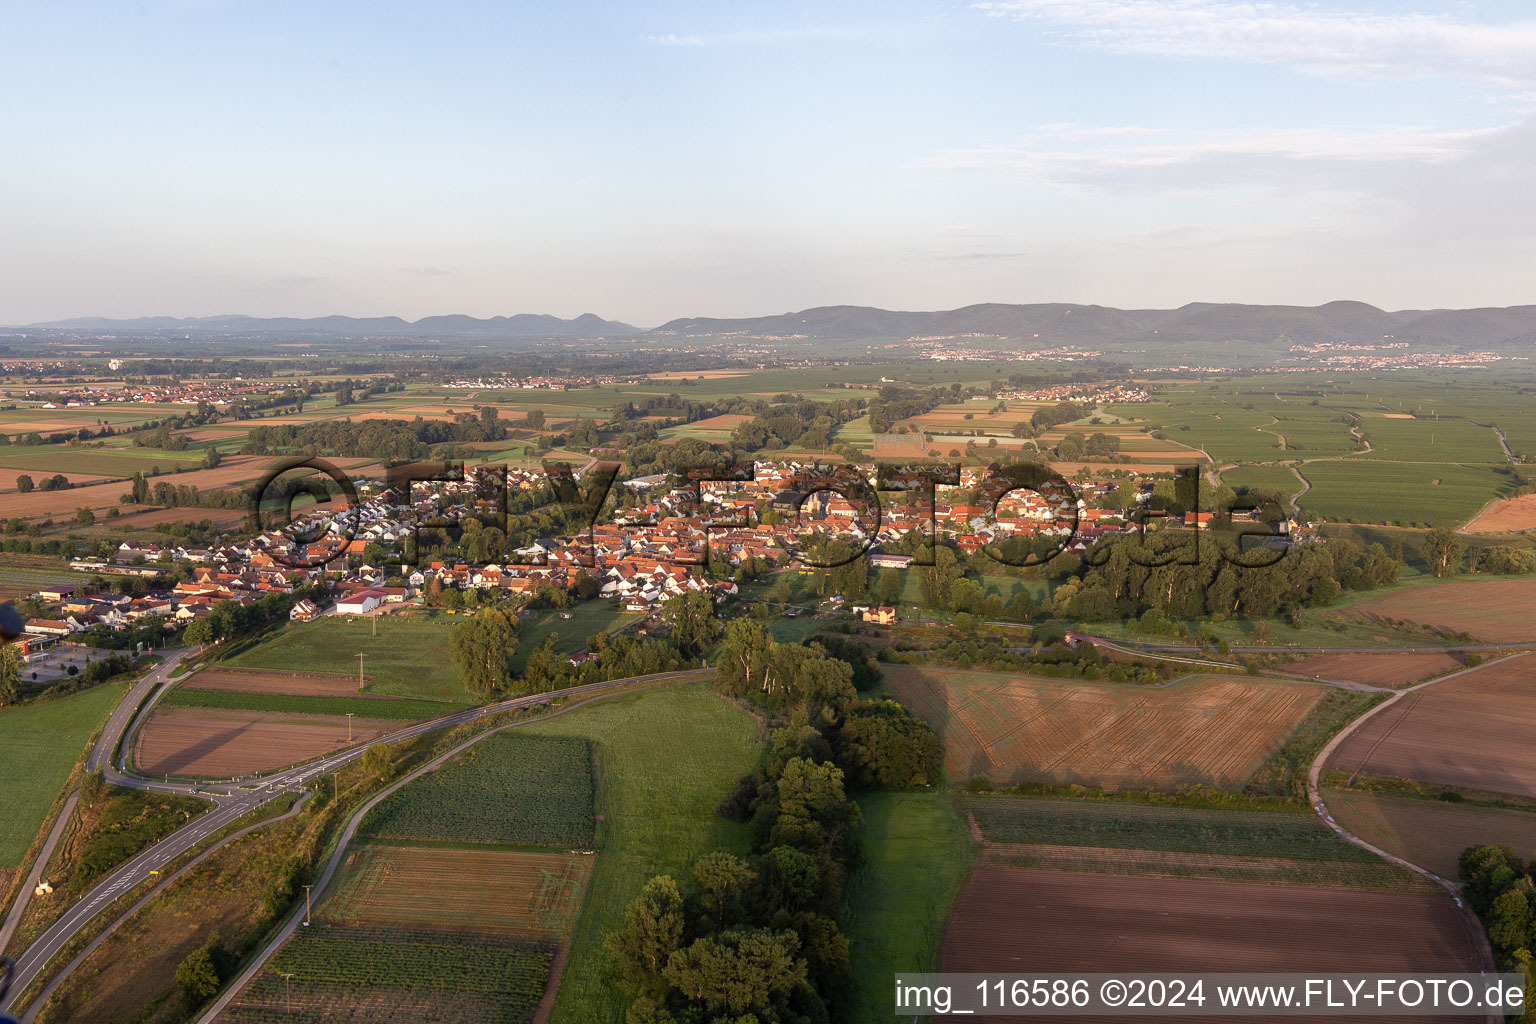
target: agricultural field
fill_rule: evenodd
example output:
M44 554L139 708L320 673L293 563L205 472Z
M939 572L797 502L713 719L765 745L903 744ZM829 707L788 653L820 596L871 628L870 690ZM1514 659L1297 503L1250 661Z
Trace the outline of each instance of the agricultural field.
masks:
M1218 807L1196 807L1108 801L1045 799L996 795L962 797L960 808L973 817L983 837L990 842L1073 846L1313 860L1375 862L1376 856L1342 840L1309 810L1259 810Z
M751 843L745 826L719 817L714 809L742 773L754 766L759 753L756 720L702 683L688 683L615 696L513 731L540 735L577 737L592 743L597 753L598 854L549 1024L578 1024L621 1020L629 1000L622 988L615 965L603 948L604 937L618 927L629 904L653 875L665 873L684 878L697 857L720 848L744 856Z
M343 716L350 713L364 719L390 719L402 721L415 721L436 716L454 710L453 706L436 702L371 696L331 697L324 696L310 697L219 689L188 688L184 685L170 692L160 703L160 707L239 710L281 714Z
M593 860L590 856L446 848L438 846L403 846L364 844L350 852L338 882L317 908L319 918L342 925L459 931L550 943L562 942L573 926Z
M1303 683L1281 683L1234 677L1200 676L1155 688L1016 675L890 665L885 670L886 683L898 698L933 727L944 743L946 766L953 781L984 775L1000 784L1022 781L1073 783L1105 788L1172 788L1196 783L1241 788L1318 702L1323 688Z
M127 688L114 684L94 687L65 697L0 709L0 749L5 751L6 782L0 789L0 870L17 868L40 830L51 807L90 737L97 732Z
M1462 668L1465 664L1458 657L1443 652L1343 653L1308 656L1283 665L1284 671L1316 676L1325 679L1352 681L1378 686L1395 687L1406 685Z
M1536 529L1536 493L1497 500L1465 526L1462 532L1470 534L1481 534L1525 531Z
M556 634L555 651L568 654L584 648L589 637L599 632L614 632L647 616L643 613L625 611L606 600L592 600L577 603L562 612L550 609L538 612L535 618L524 621L519 629L517 650L512 659L514 670L523 671L528 655L542 645L550 634Z
M468 704L475 703L446 654L450 630L459 620L455 617L389 616L375 620L330 615L307 623L291 623L272 633L270 637L226 660L228 666L288 672L319 672L344 675L358 672L358 653L366 654L363 661L369 681L364 691L369 693Z
M360 824L360 835L398 841L434 840L483 843L510 843L575 848L590 848L593 835L592 758L588 743L581 738L534 735L521 727L482 740L455 760L385 798Z
M1527 653L1492 663L1451 679L1408 694L1361 725L1341 743L1327 765L1332 770L1402 778L1536 798L1536 744L1531 743L1536 715L1536 658Z
M551 945L481 934L372 927L353 928L319 921L310 928L303 928L276 954L269 966L218 1019L227 1024L304 1024L343 1019L364 1019L381 1024L530 1024L540 1001L554 955Z
M1439 583L1429 586L1404 588L1378 594L1353 604L1346 610L1330 613L1330 618L1346 622L1368 618L1389 618L1406 621L1422 626L1467 633L1484 643L1515 643L1536 640L1536 579L1471 579Z
M334 752L348 746L349 724L345 717L254 711L168 707L158 708L136 734L132 750L134 767L147 774L202 778L224 778L272 770ZM401 728L399 720L354 718L349 726L352 743L365 743Z
M1300 501L1309 513L1333 521L1387 524L1408 527L1458 527L1475 517L1488 502L1514 489L1522 481L1490 467L1432 463L1403 463L1354 459L1307 462L1299 470L1313 487Z
M311 697L355 697L358 692L357 674L345 674L295 671L285 672L232 667L227 665L214 665L200 669L179 685L181 690L208 690Z
M1377 846L1451 880L1457 877L1459 855L1469 846L1484 844L1512 846L1524 856L1536 849L1536 810L1478 806L1470 803L1391 795L1360 789L1323 788L1324 799L1334 817L1349 830Z
M1222 470L1220 476L1222 482L1236 490L1267 490L1293 495L1302 489L1303 484L1287 465L1243 465Z
M35 490L29 493L7 495L5 499L6 515L28 519L55 518L71 514L79 507L99 511L119 506L119 498L127 489L127 483L119 481L52 491ZM231 456L215 469L192 469L151 479L151 485L164 482L178 486L196 486L202 491L221 489L258 478L270 460L260 456ZM126 477L136 470L152 468L149 464L141 466L125 461L115 462L117 455L99 455L107 475ZM55 472L68 472L72 467L60 462ZM175 464L166 459L160 463L162 469L169 469ZM196 514L202 510L186 510L189 518L202 518ZM79 468L76 472L95 472Z
M944 926L969 870L975 846L947 793L936 792L877 792L860 795L858 802L863 816L859 839L865 859L850 876L846 931L857 993L847 1019L854 1024L888 1024L891 1014L889 987L892 964L907 970L937 971Z
M1021 963L1038 972L1104 971L1147 972L1337 971L1342 963L1359 972L1477 971L1483 965L1463 920L1445 893L1396 893L1174 878L1136 877L1034 870L986 864L975 869L964 887L943 941L942 971L1015 973Z

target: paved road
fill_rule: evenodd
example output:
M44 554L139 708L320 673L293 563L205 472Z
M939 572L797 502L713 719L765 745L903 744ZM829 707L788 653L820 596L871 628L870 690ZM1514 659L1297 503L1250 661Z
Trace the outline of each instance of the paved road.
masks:
M107 777L116 785L199 796L214 801L215 808L126 862L92 888L18 957L7 1003L0 1009L13 1011L23 991L74 936L117 899L159 873L168 863L211 835L278 796L307 789L314 780L361 757L369 744L364 744L218 792L203 791L206 784L181 783L141 778L106 763L140 703L156 683L164 680L189 650L175 653L131 689L113 713L87 763L101 765ZM660 681L698 673L700 669L633 677L516 698L423 721L372 741L393 744L508 710L563 698L618 688L640 681Z

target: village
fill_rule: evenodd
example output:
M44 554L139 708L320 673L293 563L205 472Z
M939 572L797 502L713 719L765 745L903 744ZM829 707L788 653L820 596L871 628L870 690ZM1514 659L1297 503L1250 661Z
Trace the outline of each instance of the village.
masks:
M1145 529L1151 482L1112 479L1016 486L997 475L996 467L959 467L957 488L920 487L930 476L921 470L887 473L881 486L907 489L906 499L880 501L872 486L874 465L829 468L814 462L756 462L748 480L710 480L668 487L666 476L637 477L618 486L630 496L608 518L565 538L542 537L519 546L500 562L436 558L414 565L412 535L426 526L505 525L503 493L535 491L545 484L543 471L512 467L471 467L459 479L392 487L372 478L355 481L358 498L308 510L287 526L212 548L124 540L112 559L76 559L70 569L118 581L115 588L59 584L32 595L43 614L29 617L17 645L29 660L76 634L158 628L166 635L209 615L226 602L240 607L308 585L312 595L294 603L289 618L303 622L325 615L380 615L423 602L429 592L475 592L479 603L508 600L525 604L547 590L582 599L614 601L626 612L655 616L670 599L693 592L707 592L718 606L739 595L740 570L813 572L830 564L812 551L825 541L842 542L844 551L865 553L872 569L908 569L914 561L910 534L945 541L966 556L1015 538L1047 540L1051 549L1080 556L1106 536ZM845 613L888 624L899 617L896 607L849 605ZM1206 530L1213 513L1191 511L1166 526Z

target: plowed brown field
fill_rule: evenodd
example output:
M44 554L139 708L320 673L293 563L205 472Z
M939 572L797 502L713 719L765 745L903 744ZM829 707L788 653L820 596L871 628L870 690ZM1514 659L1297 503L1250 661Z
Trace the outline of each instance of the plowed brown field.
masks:
M1439 652L1426 653L1332 654L1308 657L1284 666L1286 670L1329 679L1354 681L1373 685L1393 687L1411 683L1460 668L1463 663L1450 654Z
M1474 534L1521 531L1536 529L1536 493L1498 500L1464 527L1462 532Z
M135 766L144 773L216 778L268 771L335 751L347 745L348 729L345 717L195 708L165 708L157 710L139 731L134 746ZM353 743L366 742L400 727L400 722L357 718L352 720Z
M941 948L941 971L985 973L1114 972L1414 972L1479 970L1480 955L1470 932L1447 896L1322 889L1218 881L1114 876L984 866L972 871L953 913Z
M128 484L120 481L45 492L35 490L27 494L6 495L5 503L6 515L28 518L69 513L81 507L97 510L118 506L120 496L128 490ZM227 456L218 468L196 470L150 478L151 487L160 482L166 482L178 487L192 484L205 491L257 478L272 460L264 456ZM125 461L125 478L136 466ZM189 515L197 510L187 509ZM32 472L35 480L39 473Z
M1401 697L1392 706L1372 717L1345 739L1329 761L1329 769L1393 776L1536 798L1536 656L1519 655Z
M1436 626L1465 632L1488 642L1509 643L1536 640L1536 580L1478 580L1474 581L1421 586L1397 591L1364 602L1336 614L1336 618L1354 620L1373 615L1402 619L1424 626Z
M1000 783L1024 780L1087 784L1107 788L1148 787L1167 788L1195 782L1240 788L1317 702L1323 691L1318 686L1214 676L1193 678L1161 688L892 665L886 669L886 681L901 700L936 729L943 742L949 775L959 782L981 773Z

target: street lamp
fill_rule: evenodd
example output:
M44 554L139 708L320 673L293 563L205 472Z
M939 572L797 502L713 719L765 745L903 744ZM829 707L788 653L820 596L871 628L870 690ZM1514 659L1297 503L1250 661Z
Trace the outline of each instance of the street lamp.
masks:
M303 887L306 889L306 916L304 924L307 928L310 924L311 902L311 894L312 884L307 884Z
M348 720L348 744L352 743L352 719L355 713L345 713Z

